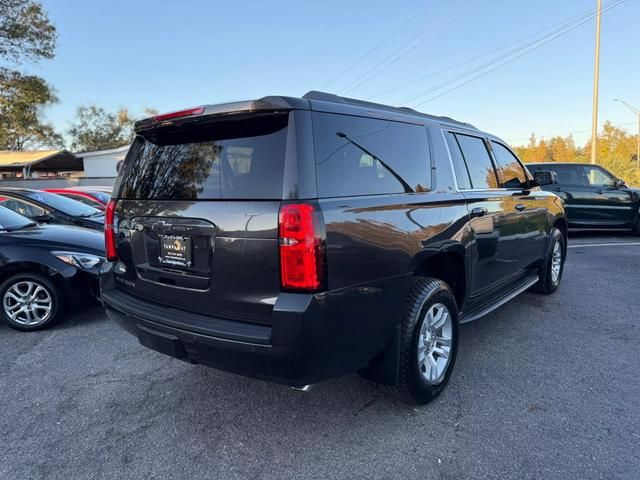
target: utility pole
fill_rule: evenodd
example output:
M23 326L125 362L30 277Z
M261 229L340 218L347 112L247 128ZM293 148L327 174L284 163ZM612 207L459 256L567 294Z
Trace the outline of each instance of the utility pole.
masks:
M593 106L592 115L592 126L591 149L591 163L595 165L597 158L597 140L598 104L599 76L600 37L601 23L601 0L597 0L596 31L596 44L595 49L594 72Z
M637 155L636 159L638 168L640 168L640 109L639 109L620 99L615 99L613 100L619 102L624 105L635 114L636 114L638 122L638 128L637 149Z

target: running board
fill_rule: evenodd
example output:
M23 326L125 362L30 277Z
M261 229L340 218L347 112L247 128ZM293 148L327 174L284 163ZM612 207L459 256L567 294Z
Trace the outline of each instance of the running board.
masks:
M460 318L460 323L467 323L478 319L486 315L500 307L528 289L537 283L539 279L538 275L534 275L529 278L528 276L522 284L498 300L498 301L487 306L480 306L479 310L473 309L467 314L462 311Z

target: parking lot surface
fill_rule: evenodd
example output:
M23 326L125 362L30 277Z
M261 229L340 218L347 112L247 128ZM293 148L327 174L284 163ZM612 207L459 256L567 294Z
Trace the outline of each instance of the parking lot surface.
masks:
M479 321L462 326L458 360L449 386L434 403L417 409L390 398L383 389L353 375L319 384L309 393L183 363L141 347L137 341L106 319L98 307L74 314L52 330L24 334L0 325L0 438L0 479L145 478L298 479L302 478L583 479L639 479L640 472L640 248L638 236L573 234L562 287L551 298L527 293Z

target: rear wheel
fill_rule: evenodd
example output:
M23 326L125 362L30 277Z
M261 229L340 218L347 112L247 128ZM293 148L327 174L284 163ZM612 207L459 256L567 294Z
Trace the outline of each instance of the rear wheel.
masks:
M551 239L546 257L540 269L540 278L537 284L532 287L533 291L544 294L551 294L555 292L559 286L561 281L564 268L566 249L566 244L565 239L561 231L557 228L553 228L550 233Z
M42 275L35 273L25 273L14 275L5 280L0 286L0 297L1 303L0 315L6 324L15 329L25 331L32 331L45 328L58 321L62 308L62 296L57 287L48 279Z
M416 281L408 297L407 309L402 326L401 335L399 375L399 382L396 388L402 399L410 403L426 404L438 396L447 384L455 363L458 343L458 312L454 296L446 283L438 279L422 278Z
M635 225L632 231L636 236L640 236L640 219L639 217L637 221L636 219Z

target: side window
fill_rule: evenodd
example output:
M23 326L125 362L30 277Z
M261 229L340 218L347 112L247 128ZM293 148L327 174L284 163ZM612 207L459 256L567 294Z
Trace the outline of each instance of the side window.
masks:
M102 205L97 202L87 197L86 197L79 195L63 193L59 193L59 195L61 195L65 197L82 203L93 207L97 209L99 205Z
M583 166L586 177L589 185L594 186L613 186L615 183L615 178L610 174L604 170L598 167L594 166Z
M550 164L538 165L534 164L529 166L529 170L532 172L542 170L556 172L557 180L558 185L586 185L586 180L579 170L579 166L575 165L548 165Z
M504 146L491 140L492 147L502 176L502 183L505 188L519 188L526 185L527 181L527 177L524 168L512 152Z
M483 139L482 138L461 134L454 134L459 145L468 170L471 181L472 188L476 189L491 188L499 188L499 186L492 161Z
M407 191L407 186L417 192L428 191L430 184L430 163L426 127L384 120L323 113L313 113L313 120L318 196L323 197L333 197L378 194L401 193Z
M35 217L40 216L45 214L47 212L45 210L38 206L24 201L20 199L12 198L5 198L0 204L0 205L9 209L17 213L26 217Z
M471 189L471 183L469 173L457 141L452 133L448 132L445 132L445 136L450 152L458 187L461 189Z

